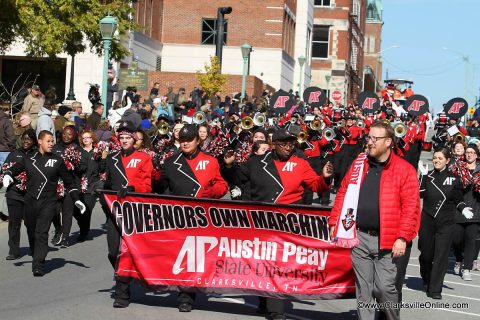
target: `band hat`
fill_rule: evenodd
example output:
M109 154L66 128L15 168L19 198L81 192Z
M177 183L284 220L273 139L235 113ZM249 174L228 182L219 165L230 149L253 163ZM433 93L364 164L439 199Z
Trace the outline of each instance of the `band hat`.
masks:
M196 125L192 124L187 124L183 126L179 133L179 140L182 141L191 141L198 137L198 129Z
M276 131L275 131L272 136L272 140L273 142L280 141L295 141L297 138L284 129L280 129Z

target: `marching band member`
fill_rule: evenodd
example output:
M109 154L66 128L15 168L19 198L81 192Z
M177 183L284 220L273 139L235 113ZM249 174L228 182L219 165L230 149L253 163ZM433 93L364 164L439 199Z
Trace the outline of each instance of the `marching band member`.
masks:
M136 127L130 122L122 120L117 131L118 136L121 146L121 150L108 155L106 162L106 180L104 185L104 189L117 191L117 196L120 198L126 197L128 191L133 192L148 193L152 192L151 183L153 168L150 156L146 153L135 150L134 145L137 138L136 131ZM107 216L107 232L108 258L115 270L120 249L121 231L112 217L108 208L103 198L101 198L101 202L103 209ZM130 297L129 280L117 277L116 281L113 308L127 308L130 302Z
M463 199L463 187L459 177L447 169L447 165L450 161L451 157L450 151L445 148L437 148L433 154L433 162L434 170L430 171L427 175L422 175L420 182L420 196L424 199L418 246L421 253L419 258L420 264L420 271L428 297L435 299L442 299L441 295L444 278L448 265L448 257L452 240L455 211L458 210L468 219L473 216L472 209L467 207Z
M53 218L56 212L57 197L56 192L57 186L57 182L60 177L63 180L76 207L80 209L81 213L85 212L85 205L80 201L79 194L79 188L71 172L69 172L62 158L52 152L54 144L54 138L52 133L44 130L38 136L38 151L33 154L32 157L26 157L6 171L3 180L3 186L7 188L13 182L13 178L25 170L27 175L25 202L25 219L31 252L33 257L32 268L33 275L36 277L42 277L45 273L44 269L45 261L48 251L48 232Z
M180 152L166 159L164 164L160 190L160 193L168 193L173 195L191 197L220 199L228 192L228 185L222 177L217 159L201 151L199 148L200 141L198 129L195 125L187 124L182 127L179 133ZM190 312L195 299L195 293L191 292L181 291L178 296L178 307L180 312Z
M238 173L242 191L242 199L245 200L273 203L292 204L301 203L304 187L307 187L315 192L323 192L328 190L330 179L333 173L333 167L329 162L323 167L321 177L316 174L306 160L293 155L295 144L297 138L284 129L279 129L273 133L272 139L273 145L273 151L268 152L264 155L250 158L245 165L241 167ZM285 319L284 312L284 304L282 300L270 298L260 298L259 311L266 311L271 319Z

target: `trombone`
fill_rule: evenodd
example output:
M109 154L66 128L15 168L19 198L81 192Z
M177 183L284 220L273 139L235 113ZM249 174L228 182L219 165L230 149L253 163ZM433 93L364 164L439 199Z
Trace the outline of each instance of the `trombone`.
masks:
M325 124L323 121L316 119L318 120L311 121L309 125L309 128L312 130L316 131L320 131L324 130L326 125Z
M328 127L329 128L325 128L322 132L323 137L324 136L327 141L331 141L335 138L336 134L334 130L332 128Z
M240 126L241 126L242 130L248 130L252 129L254 125L254 121L251 117L247 116L243 117L245 118L242 118Z
M302 132L301 130L297 136L297 141L298 143L302 143L306 142L308 138L308 134L307 132L302 130Z
M395 137L399 138L403 138L406 134L407 132L407 128L405 124L401 122L396 122L398 123L392 123L392 125Z
M201 111L196 111L193 116L193 123L197 125L199 125L205 122L206 120L206 116L205 112Z
M169 132L169 128L170 130L169 124L163 121L161 121L158 125L158 131L160 135L167 135Z
M459 142L463 144L465 144L466 140L466 139L465 135L460 132L457 133L452 136L454 137L452 137L455 142Z
M266 122L266 118L265 117L262 113L258 112L254 114L253 123L256 127L257 126L263 127L265 122Z

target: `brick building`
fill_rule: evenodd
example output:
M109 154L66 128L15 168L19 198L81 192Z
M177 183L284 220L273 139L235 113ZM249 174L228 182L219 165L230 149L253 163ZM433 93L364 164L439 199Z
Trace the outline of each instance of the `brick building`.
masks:
M304 35L312 17L308 10L311 0L269 0L265 1L239 0L234 2L222 0L199 1L181 0L140 0L134 4L136 11L135 20L142 28L133 34L130 43L133 54L138 60L140 68L166 72L192 73L202 70L209 57L215 55L215 46L217 25L217 7L232 6L233 11L225 16L225 38L223 50L222 72L231 75L243 75L243 60L240 47L243 43L248 43L254 48L250 55L249 73L269 85L277 89L281 88L286 90L293 89L298 90L299 81L295 74L300 74L300 68L297 59L301 54L305 55L308 47L308 40ZM309 63L303 68L305 83L309 83L310 76ZM171 79L170 85L174 87L183 86L182 80ZM298 32L302 33L300 37L296 36ZM157 73L157 78L162 75Z
M365 31L364 56L364 90L376 92L380 91L382 86L382 63L380 54L381 44L381 35L383 23L382 18L382 0L368 0L367 3L366 26Z
M331 100L335 97L341 104L356 98L363 88L363 52L365 28L366 0L314 0L314 20L311 53L311 63L312 73L311 84L321 87L328 91Z

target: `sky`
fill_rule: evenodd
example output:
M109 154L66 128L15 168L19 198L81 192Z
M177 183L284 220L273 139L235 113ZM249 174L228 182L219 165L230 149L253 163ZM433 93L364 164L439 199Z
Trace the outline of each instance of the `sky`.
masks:
M470 107L475 104L475 97L480 95L480 36L479 29L480 0L383 0L383 22L381 54L383 61L383 80L388 72L388 78L400 78L414 81L413 89L415 93L423 95L429 99L431 111L438 112L449 99L456 97L465 97ZM468 58L467 71L465 65L465 58Z

